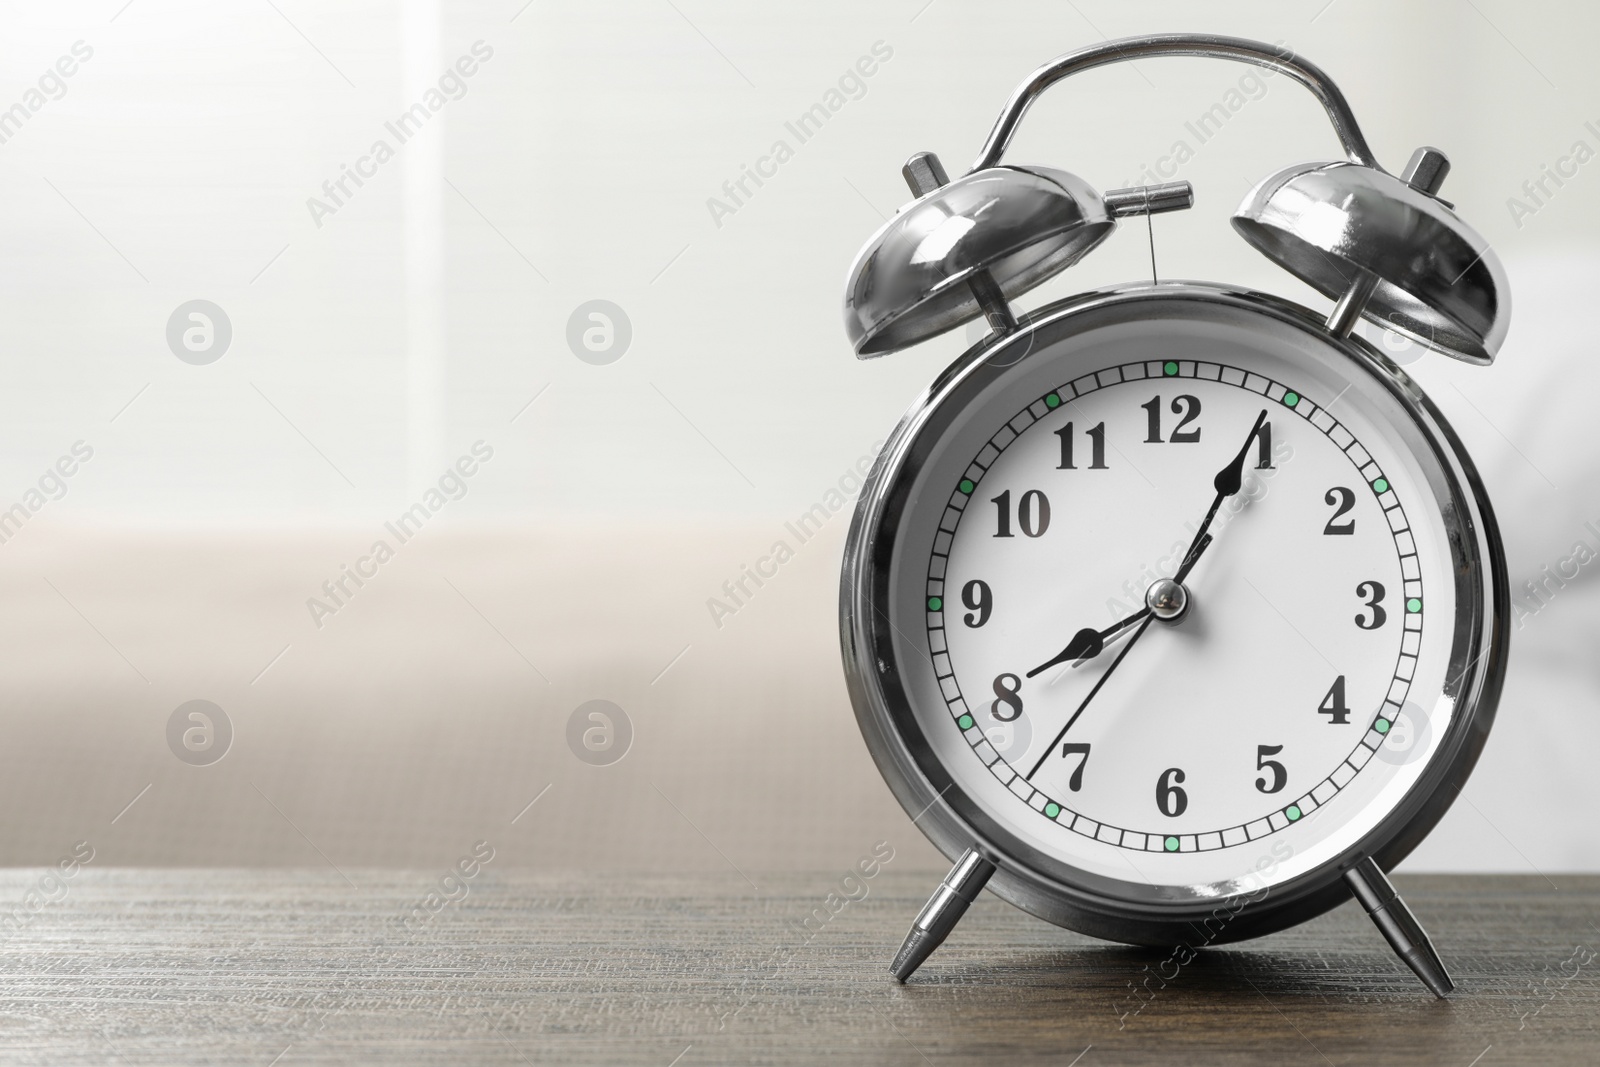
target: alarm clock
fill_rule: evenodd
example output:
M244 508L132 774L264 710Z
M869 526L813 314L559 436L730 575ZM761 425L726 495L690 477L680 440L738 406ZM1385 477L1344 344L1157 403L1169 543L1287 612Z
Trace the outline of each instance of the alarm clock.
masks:
M1438 149L1420 148L1398 177L1379 166L1340 90L1317 66L1252 40L1182 33L1108 41L1042 65L1011 96L971 171L951 181L933 154L914 155L903 170L916 198L874 234L851 266L845 298L845 325L858 358L885 356L983 315L990 331L918 397L884 446L858 499L843 561L840 624L847 683L863 738L898 801L954 866L916 920L890 971L904 982L935 950L983 888L1039 918L1111 942L1192 949L1271 934L1356 897L1400 956L1438 997L1453 987L1439 954L1386 877L1448 810L1484 746L1507 667L1509 594L1504 557L1489 499L1461 441L1415 381L1354 329L1361 324L1469 364L1490 364L1508 331L1508 284L1495 254L1438 193L1450 164ZM1000 161L1029 104L1050 85L1095 66L1159 56L1201 56L1255 64L1293 78L1323 104L1346 158L1288 166L1259 182L1231 219L1240 237L1334 303L1327 313L1231 284L1153 280L1068 297L1018 317L1009 302L1084 258L1127 217L1189 208L1194 194L1186 181L1100 192L1066 170Z

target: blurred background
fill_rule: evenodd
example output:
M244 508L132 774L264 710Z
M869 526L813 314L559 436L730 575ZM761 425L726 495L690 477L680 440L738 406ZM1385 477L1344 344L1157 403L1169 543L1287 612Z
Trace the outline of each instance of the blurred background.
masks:
M840 323L843 278L856 249L908 196L898 168L921 149L964 171L1013 86L1045 59L1106 38L1175 29L1238 34L1293 48L1338 80L1387 168L1432 143L1454 161L1443 195L1498 249L1515 292L1510 339L1491 370L1424 357L1408 364L1469 444L1498 507L1519 605L1509 680L1496 729L1469 788L1406 869L1530 872L1600 870L1600 836L1587 818L1600 735L1600 565L1576 562L1575 544L1600 552L1593 292L1600 266L1600 76L1589 52L1600 25L1594 4L1497 0L1238 0L1226 4L916 0L771 6L704 0L98 1L0 5L0 503L1 864L50 864L88 840L99 864L443 866L488 840L500 865L588 871L842 869L886 839L906 864L941 864L888 794L861 744L839 670L835 600L847 506L802 545L783 526L842 487L932 376L972 340L963 330L879 362L856 362ZM1167 59L1100 70L1054 90L1032 110L1007 158L1070 169L1101 189L1177 175L1195 184L1196 209L1154 220L1161 275L1233 282L1328 306L1236 238L1226 220L1252 184L1280 166L1338 151L1320 108L1297 86L1230 63ZM1148 275L1145 227L1133 225L1021 305ZM724 590L782 538L795 556L739 602ZM1193 124L1219 104L1228 118L1202 140ZM830 117L798 135L793 123L819 103Z

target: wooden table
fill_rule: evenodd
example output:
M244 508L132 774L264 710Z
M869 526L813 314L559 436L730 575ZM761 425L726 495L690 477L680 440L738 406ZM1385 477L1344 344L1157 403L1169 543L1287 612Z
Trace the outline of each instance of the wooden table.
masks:
M1166 954L1107 945L1045 925L987 896L907 987L894 984L884 969L936 875L888 867L866 885L869 894L805 929L801 920L841 889L839 874L752 876L760 890L729 872L696 877L561 877L487 868L466 885L467 896L424 921L404 920L441 876L434 872L84 869L65 888L27 897L41 872L14 869L0 874L5 974L0 1000L0 1059L7 1063L278 1064L349 1062L467 1064L928 1064L1433 1064L1600 1064L1600 877L1399 877L1397 883L1433 936L1461 988L1449 1001L1435 1001L1389 952L1366 917L1349 904L1306 926L1246 945L1209 950L1152 993L1134 994Z

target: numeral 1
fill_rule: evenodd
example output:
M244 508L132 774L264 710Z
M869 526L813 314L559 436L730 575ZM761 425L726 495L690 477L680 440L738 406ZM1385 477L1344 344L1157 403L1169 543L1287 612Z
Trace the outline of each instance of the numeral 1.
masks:
M1270 422L1264 422L1257 435L1258 449L1258 460L1256 468L1266 470L1275 469L1272 459L1272 427Z

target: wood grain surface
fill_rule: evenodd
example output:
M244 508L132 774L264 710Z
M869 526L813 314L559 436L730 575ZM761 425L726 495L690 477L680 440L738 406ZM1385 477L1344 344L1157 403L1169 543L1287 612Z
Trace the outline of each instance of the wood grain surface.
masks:
M885 966L935 879L890 865L869 882L841 884L842 874L684 877L548 876L485 867L459 899L425 921L405 921L443 872L294 870L85 869L60 887L35 869L0 872L4 979L0 992L0 1059L7 1063L276 1064L355 1062L397 1064L941 1064L1440 1064L1458 1067L1600 1063L1600 877L1416 876L1396 880L1438 945L1461 988L1449 1001L1435 1001L1389 952L1370 922L1351 904L1289 933L1203 953L1185 967L1162 966L1167 954L1108 945L1052 927L986 895L909 986L892 983Z

